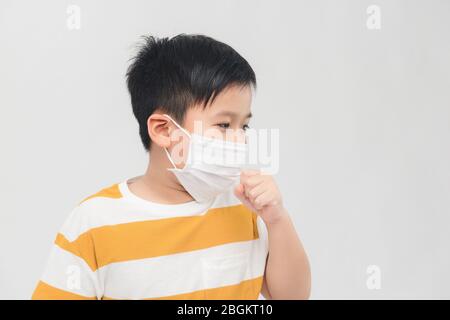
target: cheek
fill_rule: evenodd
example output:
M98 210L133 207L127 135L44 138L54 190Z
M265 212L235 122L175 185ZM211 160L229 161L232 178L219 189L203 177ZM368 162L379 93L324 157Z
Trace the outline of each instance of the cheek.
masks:
M185 140L184 138L181 144L180 142L181 148L181 157L183 162L183 166L186 162L188 157L189 151L189 141L190 141L187 137Z
M217 139L226 139L225 130L222 130L216 126L212 125L208 126L205 125L203 135L206 137Z

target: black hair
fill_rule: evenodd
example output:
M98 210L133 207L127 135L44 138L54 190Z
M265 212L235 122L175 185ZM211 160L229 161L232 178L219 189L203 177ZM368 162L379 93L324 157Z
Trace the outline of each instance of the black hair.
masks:
M230 46L207 36L195 34L194 35L180 34L171 38L158 38L151 36L145 36L144 40L126 73L128 90L130 94L133 112L139 124L139 133L144 147L148 152L151 144L147 126L148 117L157 109L164 111L182 124L187 109L195 104L203 104L203 108L214 101L215 97L228 87L235 85L244 87L249 85L256 89L256 76L249 63Z

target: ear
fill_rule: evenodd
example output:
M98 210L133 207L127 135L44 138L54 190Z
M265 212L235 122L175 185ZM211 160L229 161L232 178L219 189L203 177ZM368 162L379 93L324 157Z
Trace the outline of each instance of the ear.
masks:
M147 120L148 133L153 144L155 144L163 148L167 148L170 146L171 142L170 134L171 126L170 120L162 114L153 113Z

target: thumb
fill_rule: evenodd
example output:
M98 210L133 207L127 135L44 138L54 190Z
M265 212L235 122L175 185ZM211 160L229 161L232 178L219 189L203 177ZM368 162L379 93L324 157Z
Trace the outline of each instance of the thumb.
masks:
M242 183L240 183L235 187L234 192L237 198L248 208L256 213L257 211L249 201L246 196L244 191L244 187Z
M242 202L244 202L246 199L244 192L244 187L242 183L240 183L235 187L234 192L237 198Z

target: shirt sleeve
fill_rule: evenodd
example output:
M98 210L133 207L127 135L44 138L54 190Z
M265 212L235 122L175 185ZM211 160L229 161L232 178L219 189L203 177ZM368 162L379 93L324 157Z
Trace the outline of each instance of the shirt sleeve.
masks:
M81 211L78 206L71 214L57 234L52 247L43 273L37 284L31 298L34 300L70 300L101 299L102 295L102 291L98 277L94 243L89 231L86 221L86 216Z

